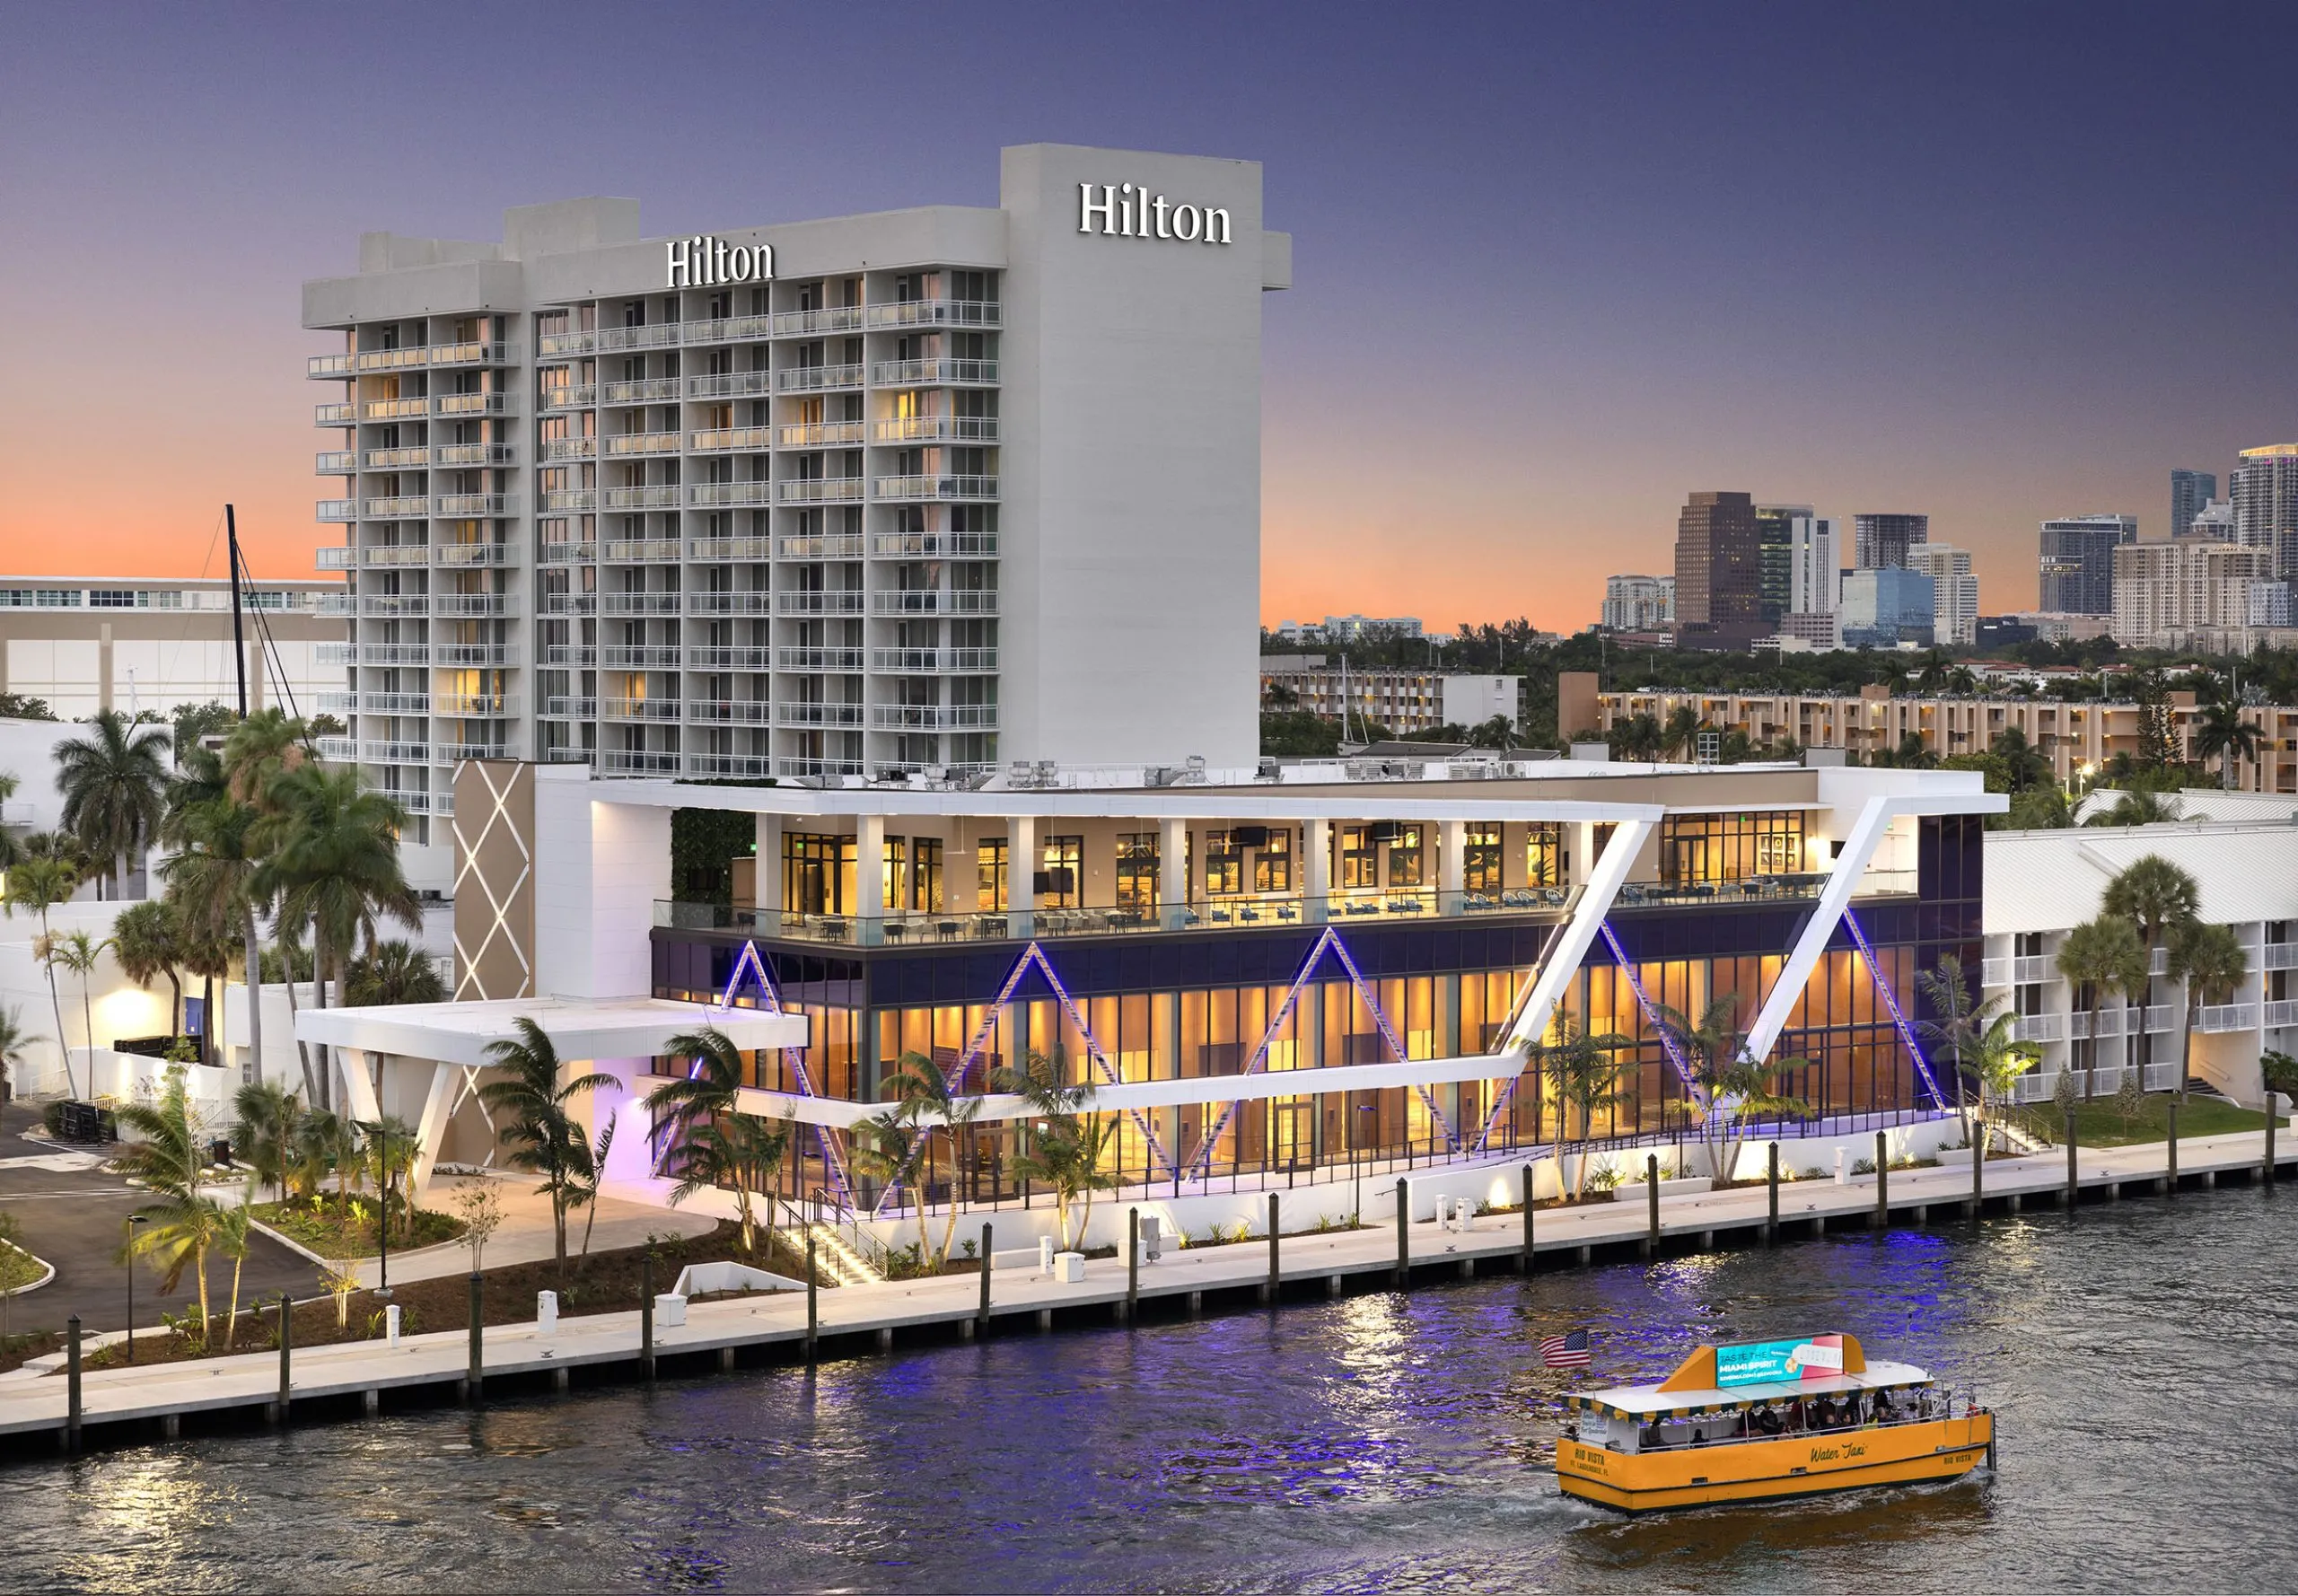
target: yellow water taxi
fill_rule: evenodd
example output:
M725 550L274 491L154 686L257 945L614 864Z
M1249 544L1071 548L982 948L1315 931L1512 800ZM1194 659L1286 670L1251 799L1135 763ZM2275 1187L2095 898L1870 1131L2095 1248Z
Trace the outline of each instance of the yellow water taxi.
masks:
M1855 1337L1834 1336L1700 1347L1662 1382L1572 1395L1555 1460L1559 1486L1566 1495L1628 1513L1792 1498L1872 1486L1950 1479L1994 1459L1994 1415L1967 1401L1960 1408L1923 1370L1908 1364L1868 1361Z

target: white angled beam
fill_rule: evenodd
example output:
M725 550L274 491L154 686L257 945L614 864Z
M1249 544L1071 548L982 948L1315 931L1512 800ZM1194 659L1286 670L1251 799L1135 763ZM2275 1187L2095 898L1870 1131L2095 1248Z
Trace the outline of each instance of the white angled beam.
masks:
M1593 943L1645 838L1653 832L1653 820L1631 820L1619 822L1592 872L1579 901L1542 964L1531 992L1512 1027L1493 1050L1496 1053L1520 1050L1538 1042L1545 1034L1552 1016Z
M452 1095L463 1073L461 1066L447 1063L434 1063L433 1077L423 1108L413 1133L417 1139L417 1156L409 1172L410 1200L418 1200L426 1193L455 1098Z
M1848 906L1851 898L1895 815L1896 806L1890 798L1877 796L1866 800L1814 909L1747 1037L1747 1056L1757 1060L1767 1060Z

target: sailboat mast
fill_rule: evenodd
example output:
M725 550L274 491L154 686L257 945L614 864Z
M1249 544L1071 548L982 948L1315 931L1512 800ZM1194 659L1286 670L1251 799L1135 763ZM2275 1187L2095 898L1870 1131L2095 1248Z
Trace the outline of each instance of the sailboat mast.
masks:
M247 665L241 610L241 556L237 539L234 505L226 504L228 556L230 569L232 627L238 695L238 709L241 719L244 721L248 714Z

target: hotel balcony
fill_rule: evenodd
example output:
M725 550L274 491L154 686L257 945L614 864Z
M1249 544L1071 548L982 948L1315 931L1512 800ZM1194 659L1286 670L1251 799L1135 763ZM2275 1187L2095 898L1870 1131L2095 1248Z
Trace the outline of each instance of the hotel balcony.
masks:
M603 399L608 404L623 404L674 401L680 398L680 380L672 377L653 377L610 381L603 385Z
M820 391L861 388L864 382L864 367L858 364L842 364L834 365L804 366L785 369L776 373L777 390L784 393Z
M544 616L583 616L596 614L598 595L592 592L546 592L539 598L539 613Z
M864 479L859 477L807 478L784 481L778 484L780 502L787 504L854 503L864 498Z
M720 453L732 452L765 450L771 445L773 429L767 426L748 426L697 431L691 434L689 447L697 453Z
M307 378L341 381L355 374L352 354L346 352L312 356L307 359Z
M680 489L676 485L659 485L648 487L610 488L603 494L604 506L608 510L670 509L678 507Z
M769 650L764 647L732 645L691 645L687 650L689 668L700 671L763 671L768 669Z
M557 718L592 719L597 717L599 700L592 697L554 697L544 700L539 713L546 717Z
M347 547L332 545L320 547L315 552L315 568L324 571L343 571L355 568L356 551Z
M691 484L687 490L687 504L697 506L762 506L772 503L773 484L764 481L754 481Z
M680 341L684 325L676 321L636 327L601 328L595 332L595 347L598 352L676 346Z
M860 533L786 534L775 539L776 557L787 560L859 560L864 555L864 538Z
M992 416L935 415L881 418L872 425L874 442L883 444L922 443L996 443L999 436L999 417Z
M610 592L600 595L601 612L608 615L645 615L674 616L680 612L680 594L675 592Z
M320 758L325 760L340 761L355 760L357 757L357 745L353 740L342 737L322 736L316 739L316 746Z
M686 594L686 613L692 615L763 615L772 612L772 594L766 590L689 590Z
M873 305L867 309L867 325L873 329L903 329L921 327L950 327L990 328L1002 324L1002 306L1000 302L955 299L925 299Z
M433 646L437 665L443 667L476 667L495 668L515 667L520 661L516 645L487 644L442 643Z
M766 724L770 721L772 706L767 702L757 700L731 700L689 699L685 704L685 718L690 723L729 724Z
M567 668L589 668L597 664L598 648L592 645L554 644L544 646L539 662L545 666Z
M431 545L422 542L368 545L358 550L361 568L372 568L424 566L429 563L432 551Z
M998 670L998 651L994 648L879 648L872 651L872 671L890 674L935 674L994 672Z
M691 346L759 340L770 337L772 318L765 313L697 320L680 324L684 329L683 343Z
M562 384L544 388L540 392L539 409L544 413L588 408L597 402L597 385L591 384Z
M544 492L540 496L540 510L547 513L560 513L594 511L597 507L598 494L593 489L561 489Z
M775 721L777 725L791 727L860 727L863 723L864 706L857 703L785 703L775 706Z
M322 596L318 604L318 613L323 616L355 616L364 618L422 618L427 616L430 594L386 594L358 597L329 594Z
M315 425L321 426L346 426L355 425L357 419L357 408L351 403L338 402L317 405L314 408Z
M370 470L426 470L429 465L431 451L425 446L415 446L369 449L364 455L364 469Z
M434 757L440 763L451 763L466 759L502 760L510 758L509 743L504 740L464 740L460 741L443 742L435 747Z
M778 442L783 448L803 449L858 445L864 443L865 424L858 420L842 420L832 422L784 425L778 428Z
M802 337L860 330L864 327L864 307L856 305L780 312L772 315L773 335L777 338Z
M360 373L390 373L422 367L426 364L427 351L423 346L399 348L359 351L352 356L354 370Z
M634 776L676 776L680 768L680 755L674 751L602 749L596 751L594 762L598 769L603 774Z
M346 643L322 643L316 645L318 662L329 665L397 666L426 666L431 662L432 646L426 644L355 644Z
M434 615L443 618L493 618L517 614L519 607L519 595L513 592L465 593L437 592L431 595Z
M356 506L353 501L345 499L331 499L316 502L315 518L321 522L348 522L356 520Z
M434 413L442 417L461 417L507 414L512 408L512 395L503 391L452 393L434 396Z
M459 542L436 545L433 551L433 564L446 567L502 567L513 564L513 547L505 542Z
M864 651L857 648L834 648L785 646L775 650L776 668L785 671L836 673L859 673L863 669Z
M685 434L676 431L659 431L615 434L606 439L607 453L615 456L674 454L680 452Z
M429 512L431 501L427 495L403 495L366 499L362 503L361 516L366 519L411 519L426 517Z
M600 666L612 670L676 670L680 668L681 649L676 645L607 645L600 648Z
M767 396L772 391L773 373L764 370L695 375L686 378L687 396L693 399L715 399Z
M475 340L431 346L428 351L428 364L434 366L494 364L505 364L510 358L506 344L496 342Z
M871 535L872 554L880 558L996 557L999 552L998 534L993 531L944 531L937 532L881 532Z
M362 763L379 764L421 764L430 762L432 747L426 742L398 741L363 741L357 743L357 758ZM330 757L325 745L331 742L345 746L349 741L345 739L322 740L322 757Z
M680 542L674 539L609 539L601 546L602 559L610 563L677 563L680 557Z
M996 500L998 496L999 478L994 476L935 476L882 477L873 479L873 498L890 502Z
M689 542L689 557L697 561L761 561L768 558L773 540L763 537L692 538Z
M346 704L338 707L369 714L402 715L428 715L431 710L431 697L426 693L369 692L357 694L329 695L355 701Z
M997 726L997 706L994 704L932 706L914 705L878 705L872 710L872 725L880 730L995 730Z
M879 361L871 369L873 386L895 387L996 385L999 381L998 362L992 360L947 358Z
M435 513L443 517L488 517L513 515L517 513L516 495L485 494L439 495L434 501Z
M541 458L546 462L587 460L596 457L596 439L589 434L545 439L541 445Z
M784 615L860 615L865 612L866 595L859 589L785 592L776 594L776 612Z
M430 414L430 399L418 396L408 398L374 399L364 402L360 408L360 419L371 422L424 418Z
M597 346L595 331L583 330L539 335L537 344L537 358L567 357L592 353Z
M680 718L680 706L679 700L618 697L603 697L599 700L600 719L610 721L674 722Z
M356 452L353 451L328 451L315 454L315 473L321 475L340 475L355 473L358 468Z
M697 776L756 779L774 775L774 761L767 756L706 753L696 753L686 756L689 774Z
M874 592L871 596L873 612L881 615L940 615L993 616L998 614L998 591L995 589L925 589Z
M440 467L511 467L517 463L515 444L505 442L440 444L432 450L432 460Z

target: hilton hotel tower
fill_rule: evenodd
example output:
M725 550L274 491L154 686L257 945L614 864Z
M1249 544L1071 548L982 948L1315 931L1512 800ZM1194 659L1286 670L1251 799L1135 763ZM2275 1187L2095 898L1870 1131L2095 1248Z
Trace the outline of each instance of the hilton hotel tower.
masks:
M321 751L359 764L416 816L409 872L421 885L445 885L452 764L462 758L590 762L601 776L691 779L960 779L1017 761L1237 765L1256 756L1261 293L1290 285L1290 237L1264 230L1258 163L1044 145L1004 150L998 208L939 206L645 239L634 199L592 198L508 210L500 244L364 234L357 275L305 283L303 323L333 336L308 374L342 388L315 415L340 440L317 463L344 486L318 513L345 531L319 565L346 574L345 692L325 702L350 728Z

